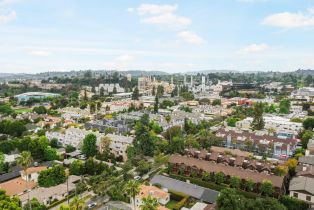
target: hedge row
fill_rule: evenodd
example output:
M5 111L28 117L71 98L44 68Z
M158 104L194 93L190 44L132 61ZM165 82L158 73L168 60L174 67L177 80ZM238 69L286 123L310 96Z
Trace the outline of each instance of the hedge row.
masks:
M49 206L46 208L50 209L66 201L67 201L67 197L61 200L59 200L53 203ZM69 199L73 198L75 195L75 193L73 193L69 195Z
M173 207L174 210L179 210L188 202L189 196L183 193L171 190L169 190L170 195L171 193L171 198L174 200L178 201Z
M188 197L184 197L184 198L173 206L173 209L176 210L180 210L188 201Z
M217 185L216 183L210 182L206 182L201 180L197 178L187 177L179 175L174 174L170 174L170 177L176 179L180 180L185 182L187 179L190 180L191 183L207 188L218 191L220 191L223 189L228 188L228 186L226 185ZM254 199L258 197L255 193L251 192L241 191L243 190L236 189L239 194L245 196L246 198L250 198Z

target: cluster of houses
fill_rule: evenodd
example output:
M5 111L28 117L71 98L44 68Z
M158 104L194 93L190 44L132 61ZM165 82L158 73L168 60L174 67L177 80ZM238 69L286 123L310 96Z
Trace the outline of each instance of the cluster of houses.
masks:
M49 205L57 200L65 199L67 195L75 190L75 184L81 179L78 176L70 175L67 183L63 183L59 185L47 188L41 187L38 186L38 177L40 172L47 169L51 165L49 162L48 166L44 165L38 166L33 166L26 169L27 170L18 169L13 172L2 175L0 175L0 190L5 190L7 195L12 196L19 196L22 206L23 206L27 203L29 199L35 198L41 203L45 205Z
M292 156L300 141L300 140L293 137L286 137L284 138L273 135L270 135L264 132L255 132L244 130L236 129L229 127L225 128L221 128L216 131L216 136L223 138L223 145L228 148L235 148L243 150L250 151L254 152L258 154L262 154L266 152L270 153L274 158L286 159Z
M297 198L311 204L311 207L314 207L314 139L310 139L305 154L305 156L299 158L298 162L298 166L296 168L296 176L291 179L289 187L290 192L290 196L293 197Z
M184 155L175 154L170 156L169 161L170 167L173 173L182 173L187 176L191 176L194 173L201 177L204 172L211 174L215 174L219 172L223 172L227 179L235 176L240 178L244 182L251 180L255 183L257 189L264 180L268 180L272 183L275 190L275 194L278 195L285 193L285 177L275 175L274 170L278 162L264 162L252 159L252 155L250 153L232 149L215 147L211 147L210 151L204 150L199 150L187 149Z

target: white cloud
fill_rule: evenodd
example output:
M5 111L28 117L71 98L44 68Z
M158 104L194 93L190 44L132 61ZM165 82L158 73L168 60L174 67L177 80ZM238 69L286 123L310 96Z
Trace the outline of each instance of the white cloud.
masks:
M51 52L43 50L32 50L28 52L29 55L34 56L43 57L47 57L52 55Z
M309 13L314 14L314 8L309 8L308 11Z
M177 5L170 5L166 4L162 5L154 4L141 4L137 9L138 14L143 15L147 14L151 15L155 15L168 13L172 13L176 11L177 9Z
M238 53L256 53L264 51L270 48L267 44L253 44L249 45L239 50Z
M151 24L177 28L186 26L190 24L191 22L191 20L189 18L175 15L175 14L168 13L166 14L162 14L157 16L153 16L148 18L143 19L142 22Z
M0 0L0 5L6 5L18 2L20 0Z
M236 0L239 2L252 3L263 2L267 2L270 0Z
M299 12L295 13L287 12L278 13L267 16L262 22L262 24L272 26L284 28L292 28L303 27L314 26L314 9L312 8L307 10L309 11L306 13Z
M131 68L129 67L133 65L131 65L135 59L135 57L129 54L123 54L113 59L112 61L104 63L105 68L114 69L119 70L127 68Z
M135 57L134 56L127 54L123 54L125 55L118 56L115 60L119 62L130 62L135 60Z
M142 4L135 8L128 8L128 12L132 12L136 9L137 13L141 18L141 22L145 23L150 24L167 27L173 29L173 30L177 30L187 26L188 25L192 22L190 18L182 16L180 16L176 14L175 13L178 7L178 5L161 4Z
M188 43L195 44L200 44L204 43L204 40L199 36L195 33L190 31L182 31L178 33L178 37L179 37L183 40Z
M4 24L9 22L15 19L16 19L17 16L15 11L11 11L11 12L3 14L0 14L0 24Z
M134 12L135 9L133 8L127 8L127 11L131 13Z

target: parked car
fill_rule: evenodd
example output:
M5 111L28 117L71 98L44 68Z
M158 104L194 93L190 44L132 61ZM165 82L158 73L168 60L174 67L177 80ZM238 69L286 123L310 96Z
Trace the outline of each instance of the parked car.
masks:
M91 203L87 205L88 209L91 209L97 206L97 204L98 203L95 202Z

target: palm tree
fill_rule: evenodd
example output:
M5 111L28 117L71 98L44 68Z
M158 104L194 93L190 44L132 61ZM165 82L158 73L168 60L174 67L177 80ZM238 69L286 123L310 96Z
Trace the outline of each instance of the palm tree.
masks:
M25 181L26 187L26 188L28 195L28 202L30 205L30 210L32 210L28 188L28 184L29 178L27 173L27 169L33 161L33 159L30 152L28 151L23 151L20 155L16 160L17 165L21 166L26 177L26 183Z
M140 191L140 183L138 181L134 180L129 180L126 185L125 188L126 193L133 199L134 210L136 209L135 199L136 195L138 195Z
M70 203L70 209L73 210L83 210L85 205L85 202L81 199L80 199L76 196L75 196Z
M141 210L157 210L157 209L159 205L159 204L156 198L155 198L150 195L149 196L142 199L142 205L140 205Z

